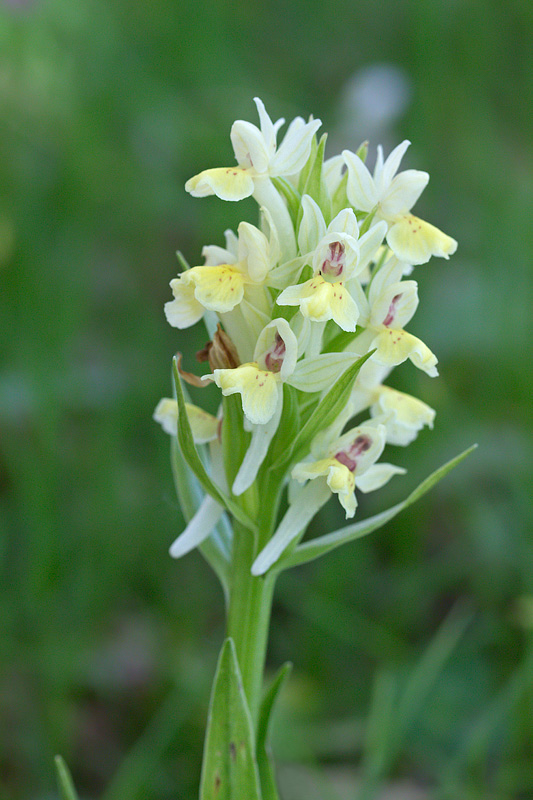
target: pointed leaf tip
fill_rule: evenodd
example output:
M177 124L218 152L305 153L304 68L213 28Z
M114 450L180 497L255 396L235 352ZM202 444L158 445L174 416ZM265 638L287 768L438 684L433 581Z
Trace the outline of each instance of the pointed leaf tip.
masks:
M256 760L255 742L252 720L242 685L242 681L233 640L229 637L223 644L219 659L210 703L208 725L202 770L200 800L262 800Z
M61 755L56 755L55 758L56 775L59 789L62 800L78 800L78 796L75 789L69 770L64 760Z
M298 546L293 552L282 557L274 569L279 572L294 566L309 562L335 549L341 545L365 536L382 527L402 511L419 499L476 449L478 445L474 444L436 470L424 480L411 492L405 500L386 510L368 519L348 525L335 531L308 541Z

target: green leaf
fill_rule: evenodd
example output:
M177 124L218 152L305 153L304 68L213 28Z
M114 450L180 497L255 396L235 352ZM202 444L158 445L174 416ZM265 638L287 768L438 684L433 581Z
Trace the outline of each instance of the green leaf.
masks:
M466 458L478 446L475 444L439 468L423 481L405 500L385 511L366 520L346 526L331 533L314 539L299 546L290 555L281 558L277 565L276 570L282 570L311 561L327 553L343 544L360 538L380 528L402 511L420 498L448 473Z
M327 353L344 352L354 339L358 337L364 330L364 328L360 326L356 326L356 330L354 332L341 330L328 341L322 349L322 353Z
M427 705L429 695L436 684L459 641L474 616L468 608L455 606L446 618L416 665L408 669L408 678L402 682L397 674L387 670L380 674L376 683L361 762L362 782L362 792L358 795L361 799L375 796L381 780L385 779L404 748L410 730Z
M242 682L233 640L226 638L220 655L211 698L200 788L200 800L262 800L255 751L253 724L242 686Z
M279 670L274 680L262 699L259 715L257 737L257 759L263 800L279 800L275 779L275 775L270 746L270 738L274 708L278 697L292 669L292 663L286 662Z
M293 225L296 226L301 202L301 198L300 194L290 182L281 177L272 177L271 180L277 190L285 197Z
M209 476L201 460L195 445L185 406L185 401L176 359L173 359L173 369L178 407L178 440L181 452L186 462L197 478L204 491L216 500L230 512L239 522L252 531L257 531L257 525L235 501L222 492Z
M385 771L388 760L396 717L399 688L398 676L391 670L386 668L378 671L374 683L371 705L367 720L361 762L361 768L364 778L364 787L374 786Z
M294 431L298 430L300 426L300 417L297 393L294 388L285 383L283 386L283 410L278 428L270 446L269 452L267 458L271 463L283 458L287 448L287 444L294 435Z
M374 351L371 351L348 367L314 409L310 416L286 450L285 455L273 466L276 468L289 461L294 462L307 453L311 442L316 434L330 425L344 408L347 403L356 377L361 367Z
M99 796L99 800L142 800L148 797L152 797L153 777L161 768L165 754L176 740L177 735L186 727L199 704L202 681L189 685L189 691L184 695L183 684L179 681L166 697L150 719L138 738L122 758L117 768L104 790Z
M307 194L317 203L323 213L326 224L331 221L332 205L331 199L323 177L323 166L327 134L323 134L318 145L312 166L308 173L303 186L302 195ZM298 230L303 214L303 210L300 205L296 227Z
M181 251L177 251L176 254L179 263L182 269L182 271L186 271L190 269L190 266Z
M62 800L78 800L78 796L75 789L70 773L66 764L60 755L56 755L55 758L56 773L58 785Z
M250 443L251 434L244 430L244 417L240 395L223 396L223 412L221 430L221 442L225 472L228 486L232 486L236 476Z
M318 148L316 133L312 138L310 152L308 159L301 171L299 176L298 187L299 195L304 195L309 176L314 165Z

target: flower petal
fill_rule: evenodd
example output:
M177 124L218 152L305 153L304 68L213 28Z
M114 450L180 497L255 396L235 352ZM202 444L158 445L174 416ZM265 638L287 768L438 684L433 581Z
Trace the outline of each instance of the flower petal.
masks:
M270 175L275 176L293 175L301 170L307 161L311 150L311 142L315 133L321 125L321 120L312 120L306 124L301 117L297 117L291 123L284 138L270 163Z
M342 154L345 160L348 170L347 194L350 202L356 209L363 211L370 212L378 202L378 197L372 176L362 160L355 154L345 149Z
M358 268L356 274L358 274L376 257L376 253L380 246L387 232L387 223L382 220L373 225L367 232L360 237L359 242L359 248L360 254Z
M233 369L216 369L210 378L214 379L224 395L229 395L237 393L241 394L244 414L252 424L264 425L272 418L276 410L280 388L277 376L273 373L261 370L253 363L248 363Z
M302 217L298 232L298 244L301 255L310 254L317 246L319 241L326 234L326 226L322 212L317 203L308 195L304 194L301 201L302 213Z
M387 235L387 242L397 257L402 261L416 265L426 263L432 255L447 258L457 250L457 242L434 226L410 214L401 216L391 227Z
M193 284L195 298L204 308L221 313L229 312L242 301L244 293L244 277L241 271L232 265L195 267L183 273L178 280L185 285ZM171 284L175 293L174 281Z
M411 143L408 139L404 140L391 151L381 169L380 179L384 187L387 187L392 181L396 174L405 153Z
M355 515L357 505L357 501L354 490L355 488L355 478L353 473L344 465L333 459L336 463L331 465L328 472L327 483L333 493L337 494L339 500L346 513L346 519L351 518Z
M411 320L418 306L417 282L411 280L394 282L386 288L375 301L372 307L370 321L371 326L376 327L384 326L393 329L402 329Z
M345 208L340 211L329 224L327 230L328 233L343 233L356 239L358 238L359 230L357 220L354 212L352 208Z
M386 463L380 463L373 465L361 475L356 476L355 480L355 484L357 488L366 493L379 489L383 486L395 475L406 474L406 469Z
M254 101L256 105L260 121L261 132L263 136L268 149L273 152L275 150L277 130L284 124L285 120L281 118L274 123L272 121L266 110L262 101L259 97L255 97Z
M211 533L223 514L223 508L213 499L209 496L206 496L199 507L197 511L184 530L173 543L169 550L170 554L173 558L178 558L184 555L202 543Z
M260 174L268 171L269 160L272 153L269 149L261 132L255 125L246 121L238 120L233 123L230 136L236 159L240 167L247 169L253 168L253 170Z
M176 279L173 279L170 283L175 299L164 304L165 317L171 326L183 329L192 326L201 319L205 311L204 306L199 302L195 296L195 289L194 285L184 283L180 277Z
M301 482L308 479L313 480L320 477L326 477L326 482L332 493L337 494L340 502L346 512L346 518L354 516L357 504L354 493L355 481L353 473L343 464L332 457L314 462L303 462L295 466L292 471L292 477Z
M217 418L195 405L187 403L185 405L195 444L204 444L217 438L219 421ZM160 423L164 431L173 437L177 436L178 405L176 400L168 398L162 398L155 409L153 416L154 420Z
M429 173L416 170L407 170L396 176L386 190L380 201L381 210L384 216L387 218L408 212L416 202L429 181Z
M262 283L270 270L269 243L264 233L254 226L246 222L241 222L238 227L239 245L239 261L245 263L248 274L251 280L256 283Z
M273 437L277 430L280 420L283 404L283 393L279 391L277 406L274 415L266 424L253 426L252 437L247 451L235 479L232 488L233 495L239 496L252 485L263 462Z
M371 307L390 284L400 282L403 272L403 265L395 256L391 256L379 269L377 273L372 277L368 297Z
M333 196L337 190L341 182L344 172L345 162L342 155L337 155L323 161L323 176L328 190L331 196Z
M347 460L351 462L351 468L355 475L363 474L381 455L386 443L386 434L385 427L378 423L369 422L348 431L331 444L329 455L340 459L339 453L343 453Z
M208 245L203 247L202 251L202 255L205 259L204 266L217 266L225 264L233 264L237 259L228 249L215 245Z
M289 287L282 292L276 300L279 305L299 306L302 314L309 319L316 322L324 322L332 319L345 331L355 331L359 313L358 308L350 293L342 283L328 283L321 276L317 275L305 283Z
M370 412L373 417L377 417L385 425L387 433L387 442L392 444L405 446L411 443L416 437L418 433L425 425L432 428L436 412L429 406L417 398L386 386L380 386L374 393L374 400Z
M388 366L396 366L409 358L415 366L424 371L432 377L438 376L438 372L436 368L437 358L421 340L403 330L385 329L374 340L371 347L377 349L372 358L378 363Z
M153 419L160 424L165 432L172 436L177 436L178 405L176 400L168 398L162 398L154 410Z
M243 199L251 195L254 190L254 182L249 172L245 169L237 167L221 167L203 171L186 182L185 188L192 196L199 197L209 196L214 194L223 200L236 201Z
M298 356L298 341L288 322L282 318L276 318L266 325L259 335L254 352L254 361L258 362L259 368L278 372L282 381L287 380L294 370Z
M331 493L325 479L320 479L307 485L297 495L294 502L290 504L288 509L275 533L264 549L259 554L252 566L252 575L263 575L277 560L290 543L301 534L318 511L330 497Z

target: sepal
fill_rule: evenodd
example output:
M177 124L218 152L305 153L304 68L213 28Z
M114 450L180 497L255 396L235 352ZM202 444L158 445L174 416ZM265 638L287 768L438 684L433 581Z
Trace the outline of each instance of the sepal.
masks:
M227 515L223 514L218 524L211 533L198 547L202 555L211 567L220 580L226 600L229 596L230 571L233 531ZM191 471L182 455L176 438L171 438L171 464L175 487L181 511L186 522L190 521L197 511L205 496L203 491L196 477Z
M315 515L331 496L331 491L324 478L319 478L313 482L310 482L300 490L293 503L289 507L273 536L257 557L252 566L252 574L257 576L265 573L275 563L290 544L304 534L307 527Z
M197 511L184 530L177 538L170 547L169 552L172 557L177 559L188 553L203 542L213 531L222 516L224 510L221 505L214 500L210 496L206 496Z

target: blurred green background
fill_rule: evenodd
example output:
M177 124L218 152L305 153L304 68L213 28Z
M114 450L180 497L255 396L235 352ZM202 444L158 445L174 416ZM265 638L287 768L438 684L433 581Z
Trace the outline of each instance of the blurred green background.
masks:
M361 514L376 512L406 495L428 472L476 440L480 449L416 506L377 534L281 578L268 659L271 670L288 658L296 664L280 709L276 746L285 800L355 798L358 777L386 779L390 798L509 800L533 797L533 558L528 473L531 402L532 177L533 6L520 0L473 0L228 2L179 0L1 0L0 9L0 323L2 341L0 387L1 592L0 601L0 798L56 798L52 756L61 752L71 766L81 798L191 800L196 796L209 687L223 633L223 602L215 579L197 553L173 563L166 550L182 526L168 463L168 439L150 419L156 402L170 391L170 356L179 348L191 353L206 337L169 328L161 310L177 270L176 249L198 264L203 243L222 243L223 230L253 212L253 204L192 199L183 190L185 179L204 168L233 163L228 130L236 117L256 121L252 97L259 94L273 117L315 114L330 133L329 156L366 138L389 149L407 136L413 142L403 166L429 170L432 179L415 211L460 241L456 257L417 268L421 304L411 328L439 355L441 378L432 381L408 365L400 369L394 383L437 408L436 426L408 449L390 448L389 459L408 468L408 475L362 503ZM314 530L342 521L332 503Z

